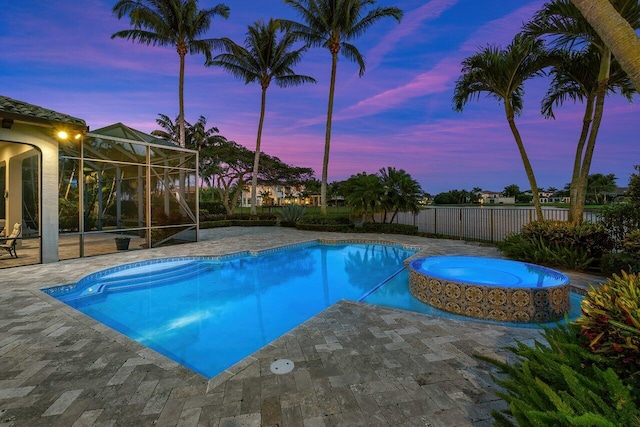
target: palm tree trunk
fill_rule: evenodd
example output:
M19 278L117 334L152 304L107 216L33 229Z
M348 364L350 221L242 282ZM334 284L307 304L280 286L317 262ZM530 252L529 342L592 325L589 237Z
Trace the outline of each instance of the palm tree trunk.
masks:
M585 150L584 157L582 162L581 173L578 188L574 221L581 222L584 208L587 183L589 172L600 124L602 120L604 107L604 100L606 95L610 72L611 58L611 52L606 47L602 53L598 85L596 96L593 120Z
M622 69L626 72L636 88L640 92L640 40L631 26L615 9L612 5L609 0L571 0L585 18L598 34L619 62Z
M587 100L583 120L583 124L574 159L574 165L572 174L572 178L570 186L570 200L568 216L569 222L575 223L579 223L581 215L576 216L576 206L578 199L578 188L581 174L581 170L584 148L589 132L593 117L593 110L594 98L590 96Z
M505 108L508 122L517 144L525 170L533 195L534 208L535 208L537 220L542 221L543 217L538 194L538 189L534 173L526 152L521 136L515 124L513 109L508 100L505 100Z
M261 138L263 127L265 113L266 101L266 93L267 87L262 87L261 104L261 109L256 144L256 149L254 159L254 165L252 177L251 204L250 214L253 216L257 216L257 211L256 207L257 201L257 184L259 169L260 152Z
M179 132L179 144L181 147L185 147L185 127L184 104L184 84L185 62L185 54L179 52L180 59L179 82L179 116L178 120Z
M332 53L332 64L330 86L327 115L325 143L323 162L323 168L321 186L321 215L327 215L327 190L328 168L330 148L332 117L333 105L335 88L338 52Z

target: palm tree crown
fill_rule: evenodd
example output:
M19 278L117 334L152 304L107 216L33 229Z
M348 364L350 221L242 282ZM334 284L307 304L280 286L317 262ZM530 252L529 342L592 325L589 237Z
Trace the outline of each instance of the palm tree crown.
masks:
M327 48L330 52L332 57L332 63L328 103L322 178L321 183L321 212L326 215L327 201L327 184L333 107L338 53L347 59L358 63L360 77L365 73L365 64L364 57L351 42L363 34L376 22L387 17L393 17L400 22L403 13L398 7L375 7L369 10L368 8L376 4L376 0L284 0L285 4L292 6L298 13L304 23L286 20L283 21L299 39L303 40L310 46Z
M211 56L211 50L219 45L219 39L197 39L211 28L211 19L218 15L225 18L229 17L229 8L223 4L219 4L213 8L199 9L197 0L119 0L113 8L114 13L120 19L127 14L130 18L130 22L133 28L119 31L113 34L111 38L122 38L153 46L171 46L175 47L180 58L179 91L179 144L185 147L184 102L184 70L186 54L204 54L208 60Z
M307 49L307 45L297 49L292 49L296 39L292 34L280 25L279 21L272 19L267 23L260 21L249 27L243 47L228 39L221 39L225 52L206 62L210 66L218 66L228 71L237 78L244 80L245 84L256 82L260 84L262 91L260 116L256 144L251 196L251 214L256 216L257 186L257 180L259 168L261 137L263 128L266 104L266 92L272 80L280 87L296 86L306 83L315 83L315 79L308 76L295 74L292 68L299 63L303 54Z
M528 158L521 136L515 124L514 116L521 113L523 106L524 82L531 77L543 74L543 70L549 63L541 40L532 40L518 34L509 46L503 49L490 45L478 53L462 61L462 76L457 80L453 99L455 111L461 111L468 101L474 99L479 99L480 93L484 92L504 103L506 117L517 144L531 188L536 214L539 220L543 219L538 193L538 188L533 170Z

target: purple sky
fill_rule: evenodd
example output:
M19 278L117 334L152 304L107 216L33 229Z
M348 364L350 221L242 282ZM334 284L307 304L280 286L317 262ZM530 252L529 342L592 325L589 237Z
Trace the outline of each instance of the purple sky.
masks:
M452 111L452 95L462 60L488 44L505 45L544 2L540 0L509 2L502 0L378 0L379 6L398 6L406 12L401 25L390 19L380 22L355 43L367 61L366 75L359 79L357 65L341 58L339 62L328 181L342 180L358 172L374 173L386 165L407 170L430 193L477 187L498 192L511 183L528 190L529 185L513 138L506 121L501 103L483 96L467 105L462 113ZM157 128L158 112L176 118L178 111L178 56L173 48L149 47L121 39L111 40L110 34L130 26L127 18L118 21L110 11L116 0L25 0L4 2L0 20L0 76L3 95L82 118L93 130L119 121L148 133ZM319 179L321 172L331 55L324 49L311 49L295 71L314 77L318 84L282 89L272 84L267 94L267 113L262 143L262 151L298 166L312 167ZM195 122L201 114L226 137L254 150L260 102L260 87L256 84L245 85L220 69L203 67L204 56L189 56L186 63L185 106L187 121ZM570 103L556 109L556 120L544 120L540 114L540 101L549 83L545 78L527 82L523 115L516 119L540 186L561 188L570 181L573 158L584 106ZM620 186L626 186L634 164L640 164L640 106L616 96L607 98L591 173L616 174ZM260 19L298 17L279 0L227 0L231 13L229 20L215 19L207 37L227 37L243 43L247 26ZM220 1L200 0L200 7L211 7Z

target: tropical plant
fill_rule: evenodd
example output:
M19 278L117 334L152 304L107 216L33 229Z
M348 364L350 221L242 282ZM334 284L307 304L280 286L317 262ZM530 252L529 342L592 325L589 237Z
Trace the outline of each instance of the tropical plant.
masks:
M476 54L465 59L462 63L462 76L457 80L453 99L455 111L462 111L463 107L471 100L479 98L481 92L485 92L490 96L504 103L506 118L516 142L533 195L533 201L538 220L543 218L538 192L538 185L521 136L515 122L515 116L520 114L523 108L524 83L527 79L543 74L542 70L547 64L546 54L541 40L530 40L518 34L505 49L494 46L488 46Z
M306 211L306 207L296 204L290 204L292 205L287 205L279 209L276 213L280 220L282 225L295 225L304 215Z
M588 177L596 141L604 110L604 100L608 90L612 89L610 81L612 70L612 59L611 52L580 12L569 0L553 0L544 4L543 8L525 26L524 31L527 35L547 38L556 48L572 51L578 46L586 46L583 58L581 53L565 54L565 60L576 60L576 63L562 65L559 70L562 74L567 73L562 79L574 80L579 86L584 83L585 87L571 87L571 99L585 99L585 113L583 119L583 126L576 151L571 187L570 214L570 221L578 223L582 221L582 217ZM636 0L612 0L612 4L630 24L635 29L640 28L640 6ZM623 84L622 93L633 89L623 73L617 73L620 80L615 85ZM551 59L555 62L559 59L553 55ZM585 67L593 68L586 72ZM561 102L564 98L560 97L557 102ZM589 79L597 76L595 81ZM566 88L560 86L561 92Z
M368 215L370 222L375 222L374 213L380 209L381 201L384 195L384 188L380 177L375 174L367 174L363 172L356 175L352 175L345 183L343 190L348 204L355 209L355 212L362 215L362 220L365 221Z
M299 63L307 46L297 49L291 49L296 40L291 33L276 20L270 19L268 23L258 21L248 28L247 36L243 47L228 39L221 39L225 52L206 62L208 66L218 66L229 72L234 76L242 80L247 84L254 82L259 83L261 88L261 103L252 179L251 204L251 214L256 215L257 188L260 154L260 147L266 107L266 95L269 85L273 81L280 87L297 86L306 83L315 83L315 79L308 76L295 74L292 67Z
M515 184L512 184L505 187L502 193L505 197L512 197L516 198L521 192L519 186Z
M363 77L365 70L365 62L363 56L351 42L364 34L367 29L383 18L393 17L400 23L403 13L398 7L376 7L367 11L368 7L376 5L376 0L284 0L284 2L295 9L304 23L300 23L288 20L284 21L293 31L296 36L311 46L327 48L331 54L332 62L328 103L322 178L321 183L321 213L326 215L327 207L327 183L333 109L337 64L339 52L348 60L357 62L359 66L359 75Z
M585 270L597 266L602 258L612 247L612 242L607 232L601 225L588 223L578 225L566 222L545 220L532 222L524 226L521 233L508 236L497 244L498 248L508 257L522 261L566 268L576 270Z
M219 4L212 8L204 9L199 9L197 0L119 0L112 9L119 20L127 14L130 18L132 29L117 31L110 38L122 38L138 42L146 45L175 47L180 58L179 79L179 92L178 141L181 146L185 146L184 84L185 56L189 54L204 54L208 60L211 55L211 50L219 45L219 39L197 39L210 29L212 19L216 16L227 18L229 14L229 8L223 4Z
M612 278L608 278L606 283L590 290L581 304L582 314L575 322L581 329L581 334L587 338L586 347L596 354L603 356L603 363L613 368L622 379L630 379L635 385L640 378L640 274L628 274L623 271L620 276L614 274Z
M630 232L640 229L640 211L637 205L633 204L628 200L622 200L612 204L604 206L598 213L598 223L602 225L607 232L613 239L615 249L621 249L623 242Z
M535 340L533 347L520 342L506 349L518 358L513 364L483 356L476 356L498 367L501 376L492 376L493 380L503 389L495 393L507 402L509 409L502 411L493 410L492 414L497 426L618 426L631 426L640 423L638 399L633 393L633 387L620 378L613 369L602 369L603 358L581 347L582 339L579 334L580 328L574 325L559 325L553 328L544 328L542 336L546 342Z
M423 193L422 189L419 183L415 180L406 172L402 169L398 170L393 167L382 168L379 172L384 190L381 204L384 210L383 222L386 222L386 215L387 211L392 211L393 213L389 222L393 222L399 211L417 213L419 210L419 203L422 199Z
M592 174L588 176L587 185L587 194L591 195L586 200L590 200L597 204L600 203L607 203L607 192L613 192L616 188L615 180L617 179L614 174L603 175L603 174L598 173L596 174Z

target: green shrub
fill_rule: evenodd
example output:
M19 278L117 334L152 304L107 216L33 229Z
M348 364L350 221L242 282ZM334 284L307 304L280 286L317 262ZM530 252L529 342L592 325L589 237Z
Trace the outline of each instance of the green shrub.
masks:
M586 346L593 352L603 356L606 363L614 369L622 379L634 377L636 381L640 380L640 275L622 272L620 276L615 275L597 288L592 288L582 302L582 314L575 322L581 329L581 334L587 338Z
M640 230L634 230L626 236L622 244L622 250L626 253L636 256L640 256Z
M497 243L497 247L509 258L526 262L538 264L542 264L554 267L562 267L574 270L587 270L597 265L597 260L589 256L589 253L583 248L579 246L566 246L557 242L547 243L541 238L529 239L520 234L509 235L505 240Z
M543 220L532 222L524 226L521 232L524 237L530 239L534 239L538 238L548 245L557 243L558 245L575 248L579 247L586 251L590 257L599 259L603 254L610 251L613 247L613 243L608 233L602 225L591 223L585 223L577 225L562 221Z
M405 224L387 223L362 223L362 231L369 233L401 234L406 235L414 235L418 234L418 228L419 227Z
M301 230L314 231L341 232L349 232L354 226L347 216L337 216L315 215L310 216L308 215L296 223L296 228Z
M252 220L232 219L227 220L209 221L200 221L200 229L217 228L221 227L240 226L244 227L261 226L274 226L277 224L277 220L273 219L256 219Z
M304 206L299 205L295 204L290 204L292 205L287 205L277 210L276 214L280 220L280 224L284 226L294 226L304 215L306 210Z
M353 224L319 224L302 222L298 222L295 226L297 229L310 231L341 232L349 232L354 228Z
M585 270L599 266L603 255L611 250L613 244L606 231L602 226L590 223L575 225L566 222L545 220L529 223L523 227L521 233L511 235L497 244L499 249L510 258L528 262L561 267L577 270Z
M216 215L222 215L226 214L226 209L225 209L223 204L219 202L200 202L199 207L201 211L206 210L209 214Z
M610 276L614 274L618 274L622 271L629 273L640 273L640 256L622 252L617 253L612 253L603 255L600 265L601 272L606 276Z
M332 225L349 225L352 223L348 216L337 216L315 215L307 215L299 221L302 223L307 224Z
M623 201L610 205L605 205L599 213L598 223L603 226L613 239L615 248L620 250L625 239L632 231L640 229L640 210L637 205L628 201Z
M476 356L498 367L502 374L499 378L492 375L493 380L505 390L496 393L510 405L506 411L492 411L496 426L556 426L625 426L638 425L640 418L638 410L638 402L632 394L632 387L619 378L613 369L602 369L598 366L602 361L601 357L592 353L580 345L579 327L573 325L565 326L559 325L555 328L544 328L542 334L547 343L536 341L532 347L519 342L514 346L506 348L518 358L512 365L490 358L482 356Z

